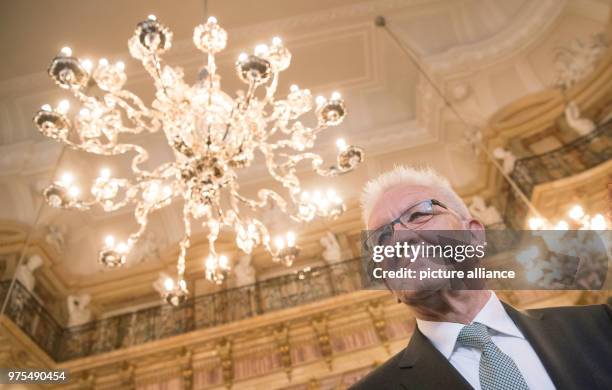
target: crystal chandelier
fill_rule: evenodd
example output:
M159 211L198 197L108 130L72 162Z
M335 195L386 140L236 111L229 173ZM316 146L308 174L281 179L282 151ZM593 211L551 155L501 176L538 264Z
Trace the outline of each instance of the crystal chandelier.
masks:
M262 208L273 204L297 222L307 222L316 217L336 217L344 211L343 201L332 191L310 193L302 190L296 172L298 163L307 161L317 174L329 177L350 172L364 159L364 151L339 139L336 165L325 167L321 156L310 151L318 134L327 128L341 123L347 111L340 95L335 91L329 99L319 96L313 101L310 91L292 84L287 97L275 99L280 72L288 68L292 56L279 38L273 38L271 46L257 45L252 55L241 53L235 65L238 77L246 84L246 91L239 91L234 99L221 90L214 56L226 47L227 35L213 16L194 29L193 42L197 48L207 54L207 64L200 80L191 86L184 83L182 69L164 64L159 56L171 47L172 32L152 15L138 25L128 43L130 54L141 62L154 81L156 93L150 108L139 97L123 88L126 81L125 66L121 61L113 64L101 58L96 65L90 60L78 60L67 46L52 60L48 73L59 87L69 90L82 107L72 120L68 119L69 101L61 101L55 109L45 104L35 116L34 122L42 133L76 150L107 156L134 154L131 165L133 179L113 177L109 169L103 169L91 188L91 196L87 200L69 173L45 189L44 197L52 207L85 210L97 205L108 213L134 203L138 230L119 243L110 235L99 253L99 261L107 267L118 267L125 263L127 255L145 231L150 213L171 204L177 197L183 200L184 237L180 242L176 280L169 279L164 284L167 302L179 305L188 295L184 274L186 254L190 244L192 222L200 221L206 230L210 253L204 264L207 279L221 284L230 268L228 257L216 253L215 242L223 229L234 230L237 247L248 254L258 245L262 244L276 262L291 265L298 252L294 233L271 240L269 231L257 217ZM269 175L286 190L284 196L270 189L260 188L255 199L239 193L238 170L251 166L256 154L260 155ZM150 171L141 166L149 158L146 148L129 142L131 134L162 132L174 153L174 161L164 163ZM297 119L314 107L317 125L309 128Z

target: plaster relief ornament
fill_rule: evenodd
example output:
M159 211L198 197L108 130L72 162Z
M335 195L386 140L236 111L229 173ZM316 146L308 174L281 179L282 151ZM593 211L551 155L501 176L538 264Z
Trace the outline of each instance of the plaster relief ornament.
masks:
M91 311L88 306L91 300L91 296L88 294L83 294L79 295L69 295L67 298L67 303L68 313L69 317L68 326L78 326L87 323L91 321L92 317Z
M57 225L50 224L46 228L45 241L55 249L58 253L62 253L64 248L65 242L65 233L64 229Z
M557 75L554 84L559 88L566 90L593 72L598 62L602 55L609 46L609 40L604 33L592 35L583 40L579 39L572 41L568 47L562 47L557 49L555 54L554 65Z
M235 280L235 287L240 287L253 284L256 282L256 273L255 268L251 265L252 256L249 254L244 254L240 256L236 265L234 268Z
M565 117L567 122L569 126L582 136L586 135L592 132L597 126L590 119L581 117L580 108L573 102L569 102L565 109Z
M493 206L487 206L484 199L479 196L473 196L468 207L470 212L474 217L482 222L485 226L489 226L504 222L500 214L497 209Z
M293 232L271 239L268 227L259 219L259 211L272 203L295 222L308 222L317 217L335 217L345 210L342 201L334 192L317 197L302 189L296 173L300 163L305 164L322 177L332 177L350 172L364 160L364 150L339 139L335 164L324 163L323 157L311 150L318 135L342 123L347 112L344 101L338 92L313 99L310 90L291 85L286 96L276 97L280 73L290 66L291 54L280 38L274 38L270 45L258 44L252 54L240 53L235 64L236 75L247 86L233 98L222 90L214 56L227 46L227 34L214 17L194 29L193 42L207 57L207 66L194 86L185 83L182 68L165 64L161 57L172 45L173 33L152 15L139 23L128 43L130 54L139 61L153 80L156 92L150 108L137 96L123 88L127 79L124 63L101 59L96 63L73 56L71 48L66 47L54 58L48 73L59 87L69 91L80 104L79 112L69 117L70 104L66 99L53 108L46 104L35 115L34 122L43 134L74 149L108 157L126 154L132 156L132 177L114 177L109 169L102 168L90 191L81 191L74 177L65 175L44 190L44 197L52 207L86 210L96 206L109 213L133 204L138 230L124 239L107 236L98 260L107 267L120 267L145 231L150 213L176 202L181 202L184 227L177 264L177 275L167 296L172 305L183 302L188 293L184 278L186 253L191 244L192 223L199 223L206 229L210 253L205 260L207 279L219 284L230 269L230 259L216 252L215 243L221 231L233 230L237 247L249 254L255 246L262 245L276 262L290 266L298 253ZM149 152L143 146L128 142L137 139L129 135L162 132L175 158L152 169L144 167ZM241 193L238 173L260 163L282 191L261 187L253 198ZM314 109L316 124L310 128L300 120L301 116Z
M33 292L36 282L34 272L42 265L43 261L41 257L37 255L33 255L28 258L26 262L21 262L17 267L15 273L15 277L28 292Z
M340 262L342 259L342 253L340 245L335 235L332 232L328 231L321 237L320 241L321 245L325 248L322 254L323 259L329 264Z
M501 160L502 164L502 168L505 174L510 174L514 169L517 158L513 153L501 147L498 147L493 150L493 157L496 159Z

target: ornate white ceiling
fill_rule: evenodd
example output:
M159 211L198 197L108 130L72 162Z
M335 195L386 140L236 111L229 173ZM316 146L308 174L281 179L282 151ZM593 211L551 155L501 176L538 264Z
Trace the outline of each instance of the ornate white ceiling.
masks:
M385 15L390 28L414 51L436 82L470 123L481 127L496 110L519 97L550 85L554 49L574 39L609 28L610 4L603 0L540 0L493 1L479 0L397 0L357 1L209 0L208 9L229 33L228 50L219 59L224 90L233 91L242 87L232 68L238 53L279 34L293 53L292 66L281 77L280 92L294 82L311 89L315 95L337 90L345 97L350 113L342 126L321 137L319 143L330 157L334 139L341 136L366 149L368 162L353 175L332 183L345 199L355 199L364 180L399 162L429 164L450 176L454 184L467 193L477 190L482 167L461 139L465 126L448 109L384 30L375 27L373 21L376 15ZM149 101L153 87L138 63L129 58L126 43L136 23L152 12L175 32L176 43L165 59L183 68L192 82L205 59L191 45L191 29L204 18L202 0L174 2L142 0L96 3L62 0L44 2L2 2L0 13L1 52L10 54L0 65L0 218L32 225L36 219L40 190L50 181L61 153L59 146L39 135L30 121L34 112L43 103L54 103L65 97L45 74L46 67L59 48L68 44L80 55L126 61L129 88ZM125 271L100 272L95 255L103 237L111 232L117 235L128 231L127 214L103 215L99 213L57 212L44 206L37 225L58 225L65 231L66 243L62 254L48 264L68 285L84 287L136 272L164 268L157 257L171 250L181 235L178 215L167 209L154 216L151 232L140 252L151 260L145 265L134 264ZM66 150L62 155L59 171L71 166L81 183L88 183L98 172L104 161ZM159 133L141 140L150 146L152 165L171 157ZM253 189L257 184L258 166L245 174ZM314 178L305 178L311 186L332 186ZM126 162L119 159L110 164L118 172ZM259 267L269 266L268 260L260 260ZM70 275L91 276L76 279Z

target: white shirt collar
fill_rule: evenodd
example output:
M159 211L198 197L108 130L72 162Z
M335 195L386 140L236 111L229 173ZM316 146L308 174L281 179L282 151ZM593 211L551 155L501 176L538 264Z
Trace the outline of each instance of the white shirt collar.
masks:
M499 333L515 337L524 338L521 332L509 316L494 292L491 291L490 297L485 305L475 317L473 322L478 322ZM460 323L429 321L417 319L417 325L419 329L446 358L449 359L455 347L456 341L460 331L465 325Z

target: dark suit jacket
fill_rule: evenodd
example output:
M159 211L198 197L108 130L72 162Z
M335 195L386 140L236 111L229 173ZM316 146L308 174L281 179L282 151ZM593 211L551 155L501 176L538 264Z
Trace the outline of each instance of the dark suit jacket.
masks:
M505 309L530 343L542 362L557 389L612 389L612 308L608 305L581 306L537 309L521 312L504 303ZM470 385L462 376L416 327L415 331L407 347L350 388L354 390L446 389L472 389Z

